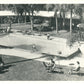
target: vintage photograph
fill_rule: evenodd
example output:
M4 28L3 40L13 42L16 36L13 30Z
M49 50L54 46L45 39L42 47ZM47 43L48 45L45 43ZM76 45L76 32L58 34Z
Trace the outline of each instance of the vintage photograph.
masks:
M83 81L84 79L84 4L59 4L54 3L52 4L46 4L48 3L42 4L33 4L29 3L23 4L17 3L19 4L1 4L0 2L0 81Z

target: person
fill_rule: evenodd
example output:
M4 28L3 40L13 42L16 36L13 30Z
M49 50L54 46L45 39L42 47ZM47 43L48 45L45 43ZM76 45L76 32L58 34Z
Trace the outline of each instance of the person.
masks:
M10 31L10 27L7 27L7 30L6 30L8 34Z
M75 69L74 67L73 71L78 71L80 68L80 62L78 60L75 65Z
M70 75L73 71L79 72L77 71L80 71L80 62L78 60L74 65L75 68L71 68L71 70L69 72Z
M33 52L37 51L36 45L34 44L33 43L32 48Z
M50 71L48 72L52 72L56 66L55 63L56 62L52 59L51 58L51 62Z
M47 37L48 41L50 38L50 34L48 32Z
M55 61L52 59L51 58L51 62L47 64L44 62L43 63L46 68L48 71L49 72L55 71L54 70L55 66L56 68Z
M3 63L4 65L4 60L3 62L2 57L0 57L0 63Z
M2 57L0 57L0 70L2 70L4 65L4 60L3 62Z

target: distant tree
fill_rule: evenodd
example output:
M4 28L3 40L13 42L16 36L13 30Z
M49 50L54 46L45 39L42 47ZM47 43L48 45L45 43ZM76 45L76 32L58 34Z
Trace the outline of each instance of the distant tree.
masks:
M26 22L26 14L28 13L30 18L31 24L31 31L33 31L33 25L34 27L33 22L34 17L33 19L34 11L38 11L42 9L44 4L9 4L8 6L9 10L11 10L17 14L18 16L18 24L20 21L19 22L20 16L22 16L25 12L25 24Z
M24 21L26 24L26 18L27 14L26 16L27 12L30 18L30 12L31 8L30 4L21 4L23 9L23 13L25 16L25 20Z
M7 10L8 10L8 5L6 4L0 4L0 11ZM2 17L0 15L0 23L3 23L2 22ZM0 25L1 27L1 24Z
M31 31L33 31L34 24L33 23L34 19L33 15L34 17L34 12L37 11L37 12L43 9L44 5L45 4L29 4L28 7L29 7L27 11L29 12L27 13L31 14L30 18L31 24Z
M61 4L60 6L60 10L62 13L63 22L62 25L63 28L61 29L65 29L65 15L68 10L67 8L67 4Z
M70 36L72 33L72 15L74 8L75 10L75 5L73 4L68 4L68 5L67 9L68 8L70 12Z
M84 8L84 4L76 4L76 8L75 13L79 15L80 16L80 20L82 23L83 19L83 14Z
M56 33L58 33L58 21L57 17L58 19L57 12L60 11L61 4L46 4L46 6L45 6L47 11L54 11L54 15L56 24Z
M67 9L68 8L70 12L70 34L72 34L72 14L75 13L73 14L78 14L79 15L81 20L82 20L82 12L83 12L80 4L66 4L68 5Z
M71 46L74 41L76 37L73 37L72 32L72 14L77 14L81 17L79 18L82 19L82 9L80 5L81 4L67 4L67 8L70 12L70 42ZM73 42L71 42L72 41L73 39Z
M20 23L20 18L23 18L22 17L22 15L24 11L22 4L9 4L8 7L8 9L15 13L16 15L17 13L18 19L18 23ZM20 16L21 16L21 17L20 17Z

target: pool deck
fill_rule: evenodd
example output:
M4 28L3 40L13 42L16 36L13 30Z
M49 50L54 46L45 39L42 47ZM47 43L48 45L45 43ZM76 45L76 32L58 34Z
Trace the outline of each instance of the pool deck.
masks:
M35 36L31 35L23 35L20 33L13 33L15 34L11 34L6 36L2 38L0 38L0 45L11 46L22 45L23 44L30 45L35 44L41 46L41 48L42 48L40 53L46 53L59 56L62 57L67 57L78 51L78 46L77 45L73 45L73 47L69 47L66 42L67 42L67 40L63 38L53 37L52 38L51 36L52 40L47 40L47 37L45 36L41 36L33 35Z
M76 53L78 50L78 45L76 44L72 45L74 46L72 47L67 46L66 41L66 39L60 38L50 37L53 39L51 40L47 40L46 36L39 36L35 35L37 36L29 35L23 35L20 33L13 33L8 35L7 35L1 38L0 39L0 45L8 46L12 47L13 46L26 44L27 45L35 44L41 46L42 50L41 48L41 52L39 49L39 52L30 52L30 51L18 48L14 48L10 49L6 48L1 49L3 48L0 49L0 54L12 56L16 56L25 58L30 59L34 59L40 61L44 61L48 62L47 61L49 62L50 61L46 59L46 57L41 53L44 53L60 57L68 58L69 56L73 56L71 55L76 56L72 54ZM66 59L64 59L60 61L60 64L63 65L69 65L69 63L74 62L78 60L81 61L81 65L83 68L84 64L83 61L84 57L82 54L82 58L78 57L71 59L64 60ZM58 52L62 51L61 54Z

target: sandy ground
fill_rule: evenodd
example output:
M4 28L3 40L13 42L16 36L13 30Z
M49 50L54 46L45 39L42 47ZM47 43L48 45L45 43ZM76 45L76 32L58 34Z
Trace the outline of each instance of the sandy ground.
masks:
M78 49L78 45L76 45L72 48L68 47L65 43L66 43L66 39L64 39L60 38L60 40L54 37L53 38L53 42L52 40L48 40L47 41L46 36L37 36L29 35L31 36L27 35L23 35L19 33L14 33L16 34L11 34L0 38L0 45L11 46L16 47L14 46L22 45L27 44L25 45L30 45L35 44L41 46L41 49L37 52L31 52L31 51L18 48L9 49L7 48L8 49L3 48L3 50L1 47L0 52L0 54L11 55L25 58L30 59L35 59L41 61L45 61L49 62L49 60L45 58L39 58L43 56L41 53L45 53L57 55L56 54L60 55L59 54L59 53L57 52L62 51L62 56L67 56ZM84 59L84 55L82 52L81 54L74 58L70 60L56 60L56 64L65 65L67 65L68 67L69 63L75 63L76 61L80 61L81 68L82 67L84 67L84 61L83 63ZM81 47L83 53L83 48L81 45Z

